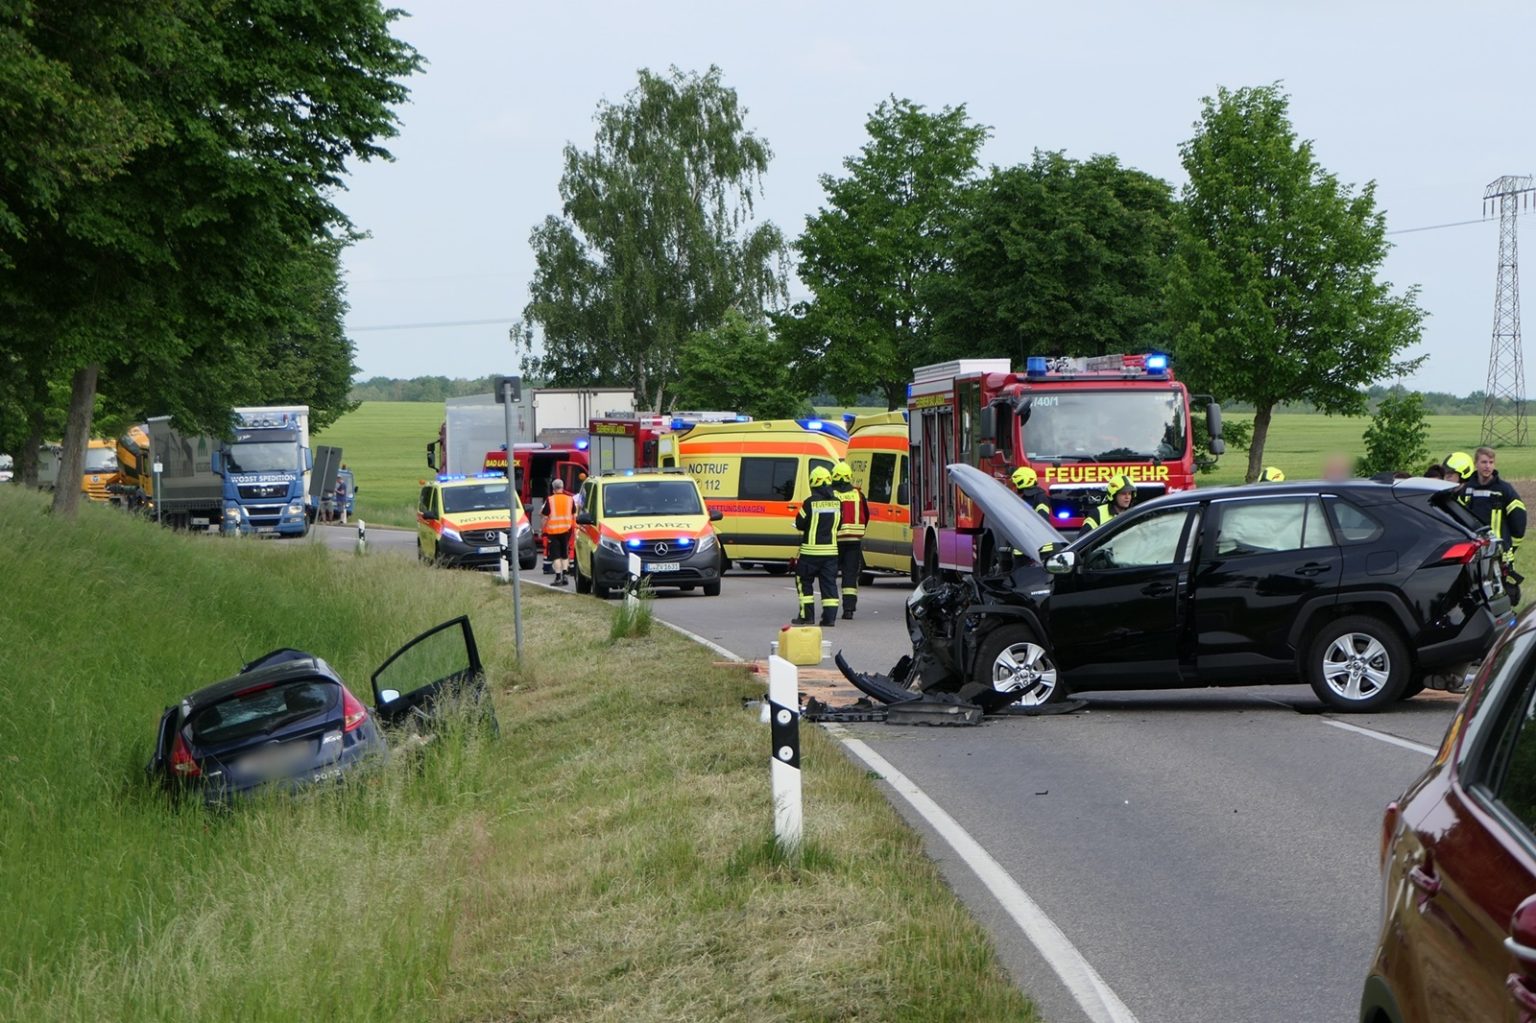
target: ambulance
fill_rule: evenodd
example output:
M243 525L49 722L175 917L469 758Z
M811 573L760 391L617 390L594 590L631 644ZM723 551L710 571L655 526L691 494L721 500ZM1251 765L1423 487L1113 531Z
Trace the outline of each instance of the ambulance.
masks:
M905 410L892 411L845 418L848 423L849 438L846 458L853 472L853 481L867 499L870 516L862 548L864 568L859 580L861 586L872 582L874 572L898 573L916 580L916 563L913 557L908 465L909 459L909 429Z
M521 501L510 492L504 472L474 474L443 474L422 483L417 507L417 552L420 559L437 566L494 569L499 566L501 551L498 534L508 529L509 521L509 499L516 502L519 568L532 570L538 557L528 517Z
M625 587L633 574L652 587L673 587L686 592L698 588L709 597L720 595L724 558L713 524L720 515L708 509L695 481L682 470L628 469L588 477L581 488L572 559L576 591L606 598L613 590Z
M711 511L722 515L718 527L728 565L760 565L771 574L784 574L798 553L799 537L793 521L809 492L809 474L817 466L830 469L847 455L848 432L841 424L825 420L811 418L741 422L703 423L658 438L660 466L683 468L697 483Z

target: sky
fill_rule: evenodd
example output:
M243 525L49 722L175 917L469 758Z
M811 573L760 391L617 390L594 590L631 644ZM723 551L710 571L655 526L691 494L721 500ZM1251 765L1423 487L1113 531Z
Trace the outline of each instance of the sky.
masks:
M865 120L880 101L894 95L935 110L963 104L972 119L991 128L983 166L1024 163L1038 147L1082 159L1101 152L1182 186L1178 146L1191 135L1203 98L1225 88L1280 82L1290 96L1292 124L1325 168L1349 185L1374 181L1394 246L1382 273L1398 290L1417 284L1428 317L1417 353L1429 356L1408 386L1466 394L1487 381L1498 250L1497 220L1418 230L1482 218L1483 188L1496 177L1536 172L1531 128L1536 68L1529 55L1536 5L1426 2L1154 2L1004 3L926 2L624 3L469 0L392 0L409 13L394 29L429 61L400 112L400 136L386 144L396 159L356 165L338 204L368 237L345 254L351 336L361 377L470 376L519 372L506 328L522 314L534 265L528 232L558 208L563 147L591 148L599 101L621 102L643 68L703 71L716 64L747 110L746 124L774 150L756 210L793 240L826 200L819 176L838 173L866 141Z

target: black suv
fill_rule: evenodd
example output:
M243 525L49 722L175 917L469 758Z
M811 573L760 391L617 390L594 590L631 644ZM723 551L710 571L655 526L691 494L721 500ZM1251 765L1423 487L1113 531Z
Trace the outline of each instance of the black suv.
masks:
M1168 495L1138 506L1070 544L1036 545L1043 526L1005 485L971 466L949 465L950 478L983 509L988 533L977 544L979 564L962 611L967 626L954 629L953 659L974 681L1005 689L1026 663L1032 680L1023 701L1048 704L1074 691L1308 682L1325 705L1344 711L1371 711L1421 691L1428 676L1481 659L1514 617L1501 579L1498 543L1456 502L1452 485L1430 480L1307 482L1208 488ZM1009 551L1039 551L1047 574ZM929 580L911 598L920 603L927 587L955 585Z

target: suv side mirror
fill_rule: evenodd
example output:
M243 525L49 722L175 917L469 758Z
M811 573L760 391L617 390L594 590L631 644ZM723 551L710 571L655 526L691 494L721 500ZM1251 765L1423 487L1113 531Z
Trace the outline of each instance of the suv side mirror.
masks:
M1222 455L1225 451L1225 445L1223 437L1221 411L1220 404L1212 400L1206 407L1207 431L1209 435L1209 450L1216 455Z
M718 509L709 509L709 520L712 522L717 522L723 520L723 512Z
M1076 555L1073 551L1062 549L1065 545L1053 544L1042 545L1039 552L1042 563L1049 574L1069 574L1076 568Z
M575 516L575 524L587 526L595 525L595 518L592 513L584 511Z

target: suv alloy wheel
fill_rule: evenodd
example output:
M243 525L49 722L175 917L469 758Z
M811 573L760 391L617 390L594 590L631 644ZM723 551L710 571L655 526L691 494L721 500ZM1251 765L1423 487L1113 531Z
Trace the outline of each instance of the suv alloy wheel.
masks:
M1306 675L1316 695L1331 708L1351 712L1372 711L1398 700L1407 683L1410 671L1409 655L1403 642L1392 627L1380 619L1364 615L1345 617L1326 626L1315 636L1309 650Z

